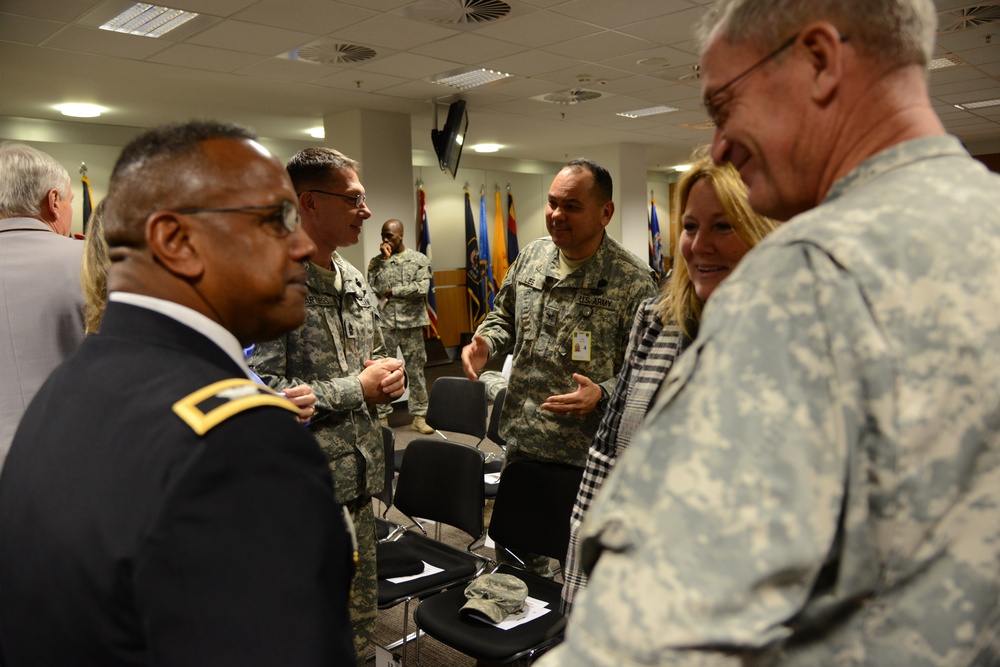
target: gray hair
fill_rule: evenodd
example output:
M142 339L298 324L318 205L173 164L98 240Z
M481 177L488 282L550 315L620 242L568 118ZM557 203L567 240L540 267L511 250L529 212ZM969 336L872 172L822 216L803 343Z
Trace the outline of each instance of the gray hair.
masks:
M764 51L772 50L811 21L826 21L832 24L858 48L892 68L916 64L925 67L932 57L937 26L937 14L932 0L718 0L714 9L706 14L695 32L699 50L703 51L710 39L717 35L733 44L751 43Z
M18 217L41 218L43 204L51 190L57 190L61 198L69 199L71 186L69 173L59 162L49 155L25 144L13 142L2 142L0 146L0 219Z

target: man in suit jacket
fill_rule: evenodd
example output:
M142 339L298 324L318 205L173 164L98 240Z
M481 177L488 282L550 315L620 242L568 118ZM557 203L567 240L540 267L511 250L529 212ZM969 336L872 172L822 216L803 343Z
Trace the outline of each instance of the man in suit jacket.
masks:
M83 247L81 242L68 238L72 220L72 196L69 173L54 158L23 143L0 142L0 378L0 470L24 410L50 372L80 345L84 336L83 301L79 278Z
M80 666L268 667L281 664L309 667L355 665L347 605L354 557L342 507L336 503L326 459L313 437L295 418L300 410L288 399L249 379L242 346L279 336L304 321L305 275L302 263L316 248L301 228L292 185L283 167L242 127L203 121L150 130L126 146L112 174L104 226L112 262L108 276L109 301L100 330L50 376L30 404L14 439L0 486L0 664Z

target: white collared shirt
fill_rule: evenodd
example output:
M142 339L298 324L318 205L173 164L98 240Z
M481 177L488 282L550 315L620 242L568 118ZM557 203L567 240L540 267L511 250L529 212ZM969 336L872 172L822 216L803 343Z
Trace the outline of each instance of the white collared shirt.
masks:
M109 294L108 300L144 308L157 312L181 323L204 335L217 345L238 364L248 379L255 379L245 361L242 346L232 333L213 320L192 309L177 303L154 297L127 292L116 291Z

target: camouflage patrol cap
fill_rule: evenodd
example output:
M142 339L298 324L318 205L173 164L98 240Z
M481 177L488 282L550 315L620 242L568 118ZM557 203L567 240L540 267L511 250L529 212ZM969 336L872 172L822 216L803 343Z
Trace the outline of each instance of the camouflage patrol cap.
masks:
M521 610L528 593L527 585L520 579L512 575L494 573L482 575L469 583L465 590L468 601L459 612L461 616L487 620L492 623L500 623L510 614Z

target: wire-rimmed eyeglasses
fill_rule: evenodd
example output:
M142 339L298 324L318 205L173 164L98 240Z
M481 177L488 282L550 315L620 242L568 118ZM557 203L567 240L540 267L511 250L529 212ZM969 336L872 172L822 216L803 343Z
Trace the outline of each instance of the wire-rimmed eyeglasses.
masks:
M355 208L360 208L366 201L366 194L361 194L353 195L336 193L315 189L311 189L303 191L322 194L330 196L334 196L343 198L353 200Z
M723 113L726 100L719 102L717 100L719 96L739 82L743 80L788 49L795 43L799 36L798 33L785 41L776 49L736 76L709 95L704 96L703 104L709 117L717 127L724 127L728 115Z
M301 221L297 207L293 202L286 200L276 205L270 205L235 207L201 208L188 208L176 209L171 212L182 214L191 215L206 213L248 213L255 214L259 212L264 213L270 211L273 215L260 215L266 221L280 221L282 229L290 235L301 226Z

